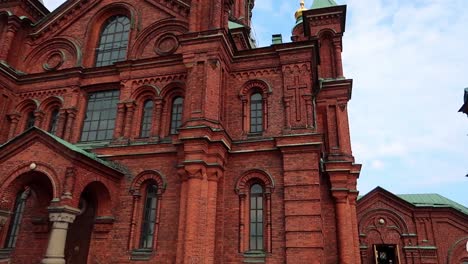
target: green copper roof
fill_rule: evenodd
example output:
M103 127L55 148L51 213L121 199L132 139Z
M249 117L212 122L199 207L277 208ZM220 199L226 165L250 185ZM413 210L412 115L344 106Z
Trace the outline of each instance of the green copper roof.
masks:
M468 215L468 208L449 199L445 197L438 194L403 194L401 195L396 195L400 198L412 204L417 207L450 207Z
M337 6L337 3L333 0L314 0L313 4L312 5L311 9L316 9L329 7L333 6Z
M228 21L228 28L231 29L242 28L246 26L243 25L232 21Z
M0 145L0 149L18 139L31 131L39 131L39 133L45 134L51 138L55 141L74 152L81 154L105 166L123 173L125 172L124 168L123 168L117 164L110 161L104 160L98 157L95 153L88 152L75 145L64 140L37 127L33 126L22 133L16 136L2 145Z

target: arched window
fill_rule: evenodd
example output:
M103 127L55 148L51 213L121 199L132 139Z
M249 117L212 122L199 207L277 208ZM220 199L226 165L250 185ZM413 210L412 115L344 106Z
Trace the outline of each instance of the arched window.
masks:
M170 134L177 134L178 132L178 128L181 126L182 122L183 102L183 98L181 97L176 97L173 101L172 107L171 118Z
M33 127L35 122L35 116L34 111L29 111L31 112L28 112L27 116L25 129L27 129Z
M144 103L143 107L141 125L140 137L149 137L151 133L152 120L153 116L153 112L154 104L152 100L148 100Z
M261 133L263 130L263 99L261 94L259 93L255 93L251 95L250 100L250 132L253 133Z
M103 28L100 36L99 45L96 51L96 63L95 63L97 67L111 65L116 62L125 60L126 56L128 43L130 28L130 20L125 16L121 15L117 15L112 17L108 19Z
M26 203L27 197L29 196L30 190L31 189L27 188L24 191L19 193L16 198L14 209L13 213L11 217L11 221L9 227L6 239L5 248L14 248L17 240L24 210Z
M264 193L263 187L259 184L253 184L250 189L250 219L249 223L250 227L249 236L250 240L249 241L249 249L255 251L264 251L264 220L263 222L264 216L263 212L264 210L263 192Z
M57 131L57 126L59 111L58 109L54 109L51 113L49 127L48 131L52 134L54 134L55 135Z
M143 210L143 214L142 225L140 240L139 248L144 249L153 249L153 244L155 232L155 228L157 213L157 189L158 189L156 184L149 184L146 189L145 202Z

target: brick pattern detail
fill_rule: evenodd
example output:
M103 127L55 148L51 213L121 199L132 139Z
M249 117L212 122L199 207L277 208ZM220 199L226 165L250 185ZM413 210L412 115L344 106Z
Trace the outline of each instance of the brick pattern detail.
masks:
M352 80L345 79L342 72L341 51L345 10L341 7L331 13L304 12L303 28L295 31L297 41L258 49L251 49L248 28L228 31L228 19L249 27L253 1L235 0L178 1L174 0L69 1L34 25L19 18L28 14L34 22L45 15L20 1L9 3L10 14L0 3L0 114L0 226L0 246L5 242L16 195L25 188L31 188L15 249L6 256L13 263L38 263L45 258L61 261L61 256L45 256L49 237L59 229L51 230L48 208L83 208L80 198L85 197L95 211L95 220L89 233L73 235L80 239L90 235L87 263L166 263L189 264L236 263L259 261L270 264L297 263L359 263L356 211L356 182L360 169L352 157L346 104L350 100ZM80 142L88 105L89 92L120 90L112 139L106 141ZM96 46L103 23L115 15L126 15L131 21L127 59L105 67L95 67ZM254 181L264 186L264 251L249 252L249 187ZM145 189L149 182L158 186L153 249L138 249L142 223ZM263 133L249 133L249 97L255 91L263 96ZM170 132L172 101L177 97L184 97L181 125L176 134ZM153 100L153 110L149 137L140 136L145 100ZM56 135L68 144L41 131L50 129L52 112L58 110ZM34 113L36 127L25 133L28 115Z

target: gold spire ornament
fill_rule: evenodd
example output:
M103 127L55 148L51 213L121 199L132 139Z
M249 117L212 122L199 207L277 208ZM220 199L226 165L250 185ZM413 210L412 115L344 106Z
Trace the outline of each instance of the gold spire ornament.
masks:
M300 8L295 12L295 16L296 20L302 16L302 12L308 9L305 8L305 4L304 0L301 0L300 3Z

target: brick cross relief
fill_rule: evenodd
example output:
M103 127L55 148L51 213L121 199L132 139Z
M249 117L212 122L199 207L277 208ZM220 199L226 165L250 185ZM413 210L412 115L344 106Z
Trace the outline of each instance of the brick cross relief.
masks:
M294 90L295 103L296 113L296 121L300 121L301 119L301 102L300 97L301 93L300 90L303 89L307 88L307 84L301 83L300 84L299 76L294 76L294 84L292 85L287 86L287 90Z

